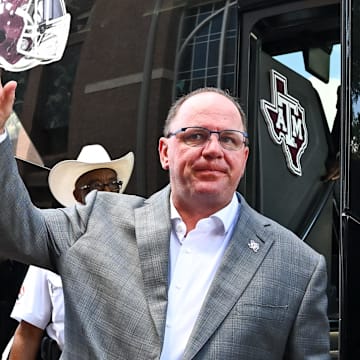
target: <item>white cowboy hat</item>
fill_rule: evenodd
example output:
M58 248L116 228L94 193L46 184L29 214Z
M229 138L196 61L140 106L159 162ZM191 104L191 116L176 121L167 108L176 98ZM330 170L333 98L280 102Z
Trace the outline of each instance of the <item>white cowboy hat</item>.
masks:
M124 156L118 159L112 160L106 150L101 145L95 144L93 145L88 145L83 147L76 160L65 160L58 163L50 170L48 178L49 187L52 194L59 203L65 206L70 206L76 203L73 193L77 179L86 172L101 168L108 168L112 169L117 173L118 179L123 182L120 192L122 193L125 189L129 181L134 165L134 154L130 152Z

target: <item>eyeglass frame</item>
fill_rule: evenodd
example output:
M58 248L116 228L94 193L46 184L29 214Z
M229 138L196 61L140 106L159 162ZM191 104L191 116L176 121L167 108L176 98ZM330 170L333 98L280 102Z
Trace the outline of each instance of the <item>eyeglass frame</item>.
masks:
M102 183L97 181L92 184L87 184L79 187L79 190L86 191L88 190L89 191L95 190L100 191L104 191L105 187L117 186L119 188L116 190L111 190L111 192L116 192L114 191L120 192L121 189L123 184L123 181L119 180L114 180L109 183ZM101 184L101 190L93 186L98 185Z
M204 144L197 145L193 145L187 144L184 140L183 142L187 145L191 147L198 147L205 146L205 145L209 140L212 134L217 134L218 136L218 140L222 148L226 150L235 151L242 149L242 147L241 147L237 149L233 149L224 147L220 140L221 134L222 133L228 131L241 133L244 137L244 139L243 143L245 147L249 145L248 134L247 132L239 130L231 129L226 129L218 131L212 130L209 129L204 127L198 126L191 126L187 127L183 127L173 132L169 132L166 137L169 138L172 136L175 136L183 132L183 133L188 129L200 129L205 130L209 133L209 137L207 139L204 143Z

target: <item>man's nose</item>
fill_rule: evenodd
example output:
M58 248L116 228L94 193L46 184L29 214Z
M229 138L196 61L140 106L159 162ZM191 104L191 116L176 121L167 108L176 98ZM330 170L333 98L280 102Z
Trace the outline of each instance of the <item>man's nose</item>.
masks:
M113 191L111 183L104 183L102 186L102 191L112 192Z
M223 149L219 140L219 134L213 133L212 133L209 138L204 147L203 151L207 152L211 152L222 153L222 151Z

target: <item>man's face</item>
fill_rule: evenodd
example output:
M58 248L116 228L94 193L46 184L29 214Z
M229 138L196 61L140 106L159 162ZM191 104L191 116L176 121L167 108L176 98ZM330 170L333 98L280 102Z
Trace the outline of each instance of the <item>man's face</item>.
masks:
M182 141L181 134L168 138L162 137L159 142L159 148L160 160L163 168L169 171L173 199L175 206L193 201L194 205L207 203L209 206L221 208L229 203L244 172L249 151L248 147L244 145L239 150L232 150L224 149L219 142L217 134L211 134L210 139L203 146L193 147L186 144ZM170 126L170 132L175 132L181 128L197 126L206 128L213 131L230 130L237 130L244 131L244 126L238 110L232 102L221 94L210 92L204 92L191 97L183 103Z
M85 198L88 193L92 190L96 189L96 190L112 192L116 192L118 193L120 189L117 185L117 173L113 169L107 168L103 168L94 170L88 172L79 177L76 182L75 187L73 194L76 200L81 203L85 205Z

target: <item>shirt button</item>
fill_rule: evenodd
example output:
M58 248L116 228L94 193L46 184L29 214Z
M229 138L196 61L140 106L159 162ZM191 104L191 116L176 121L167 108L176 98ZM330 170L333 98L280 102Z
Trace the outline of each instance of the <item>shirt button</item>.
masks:
M192 251L188 248L186 248L185 251L186 254L190 254L191 252Z

